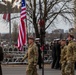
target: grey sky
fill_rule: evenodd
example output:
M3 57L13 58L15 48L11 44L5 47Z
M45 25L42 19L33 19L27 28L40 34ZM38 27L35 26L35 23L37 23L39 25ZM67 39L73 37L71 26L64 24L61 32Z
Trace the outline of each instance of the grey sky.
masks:
M63 22L63 19L60 17L57 18L59 19L55 22L55 26L57 27L54 27L53 23L52 26L51 26L45 31L48 31L50 33L52 30L57 29L64 29L65 31L68 30L68 29L73 27L73 25L71 25L68 23ZM9 23L4 21L3 19L3 15L0 14L0 33L9 33ZM19 18L16 20L19 26L19 20L20 22ZM13 19L12 23L14 21ZM18 15L20 14L15 14ZM3 0L0 0L1 1ZM12 26L13 26L13 25L12 24ZM29 26L29 25L28 24L28 26ZM31 28L31 30L32 30L32 29Z
M9 33L9 22L6 22L3 18L3 14L0 14L0 33ZM15 22L16 21L19 25L19 18L15 19L17 20L13 19L15 20L11 20L11 27L13 27L13 24L12 26L13 22ZM15 15L18 16L20 15L16 13ZM11 16L12 18L12 15ZM12 28L11 29L12 31Z
M50 33L52 30L57 29L64 29L65 31L68 30L68 29L73 27L73 25L69 25L69 23L66 23L62 21L64 20L60 18L56 24L55 23L56 27L53 26L53 25L49 27L46 31L48 31ZM3 20L3 16L4 15L0 14L0 33L9 33L9 23ZM16 20L18 24L19 26L19 18ZM11 21L14 22L14 21L15 20ZM20 14L15 14L18 15ZM13 25L12 24L12 26L13 26Z

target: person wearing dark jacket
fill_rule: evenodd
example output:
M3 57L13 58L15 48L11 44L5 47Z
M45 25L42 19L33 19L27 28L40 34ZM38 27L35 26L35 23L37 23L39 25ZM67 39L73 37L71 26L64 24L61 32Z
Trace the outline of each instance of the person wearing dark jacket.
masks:
M39 38L36 38L35 41L37 45L38 49L38 55L39 53L38 57L38 61L39 69L43 69L42 68L41 64L42 66L42 61L41 50L40 48L41 46L39 42Z
M51 68L54 69L57 57L56 56L56 42L55 40L52 46L52 59L53 59Z
M2 62L4 57L3 53L3 49L0 45L0 75L2 75L2 71L1 62Z
M60 41L58 39L56 46L56 59L57 57L56 61L54 69L55 67L55 69L59 69L60 67L60 62L59 64L60 59L61 49Z

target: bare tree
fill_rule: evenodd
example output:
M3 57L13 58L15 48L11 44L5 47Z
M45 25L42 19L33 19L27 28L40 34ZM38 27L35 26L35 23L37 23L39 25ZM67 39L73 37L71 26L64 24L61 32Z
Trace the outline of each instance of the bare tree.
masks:
M44 24L45 30L51 25L53 24L58 17L59 16L61 16L66 20L71 23L71 21L69 17L68 18L69 14L71 17L73 15L73 11L72 0L41 0L41 6L40 5L39 0L27 0L27 10L28 20L34 27L36 35L36 37L39 37L40 35L38 28L38 26L39 28L38 23L40 19L40 15L41 15L41 19L45 20L44 21ZM40 6L41 7L41 11L40 8ZM41 12L43 13L40 13Z
M74 0L74 24L76 30L76 0Z
M0 0L0 8L1 6L0 11L1 15L3 13L15 13L20 12L21 0Z

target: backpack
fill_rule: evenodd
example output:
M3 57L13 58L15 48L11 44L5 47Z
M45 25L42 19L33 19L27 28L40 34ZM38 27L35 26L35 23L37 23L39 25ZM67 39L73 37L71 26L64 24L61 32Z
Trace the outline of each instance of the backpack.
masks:
M3 49L4 48L0 47L0 61L3 61L4 57Z

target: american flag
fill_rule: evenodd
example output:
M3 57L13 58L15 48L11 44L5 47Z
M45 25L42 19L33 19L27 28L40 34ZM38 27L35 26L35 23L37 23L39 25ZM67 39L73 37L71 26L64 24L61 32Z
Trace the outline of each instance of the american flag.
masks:
M18 42L18 46L19 50L22 50L22 48L25 44L26 46L26 36L27 38L26 30L26 26L25 22L26 16L26 7L25 0L21 0L23 1L20 3L22 3L21 7L20 20L19 31Z

